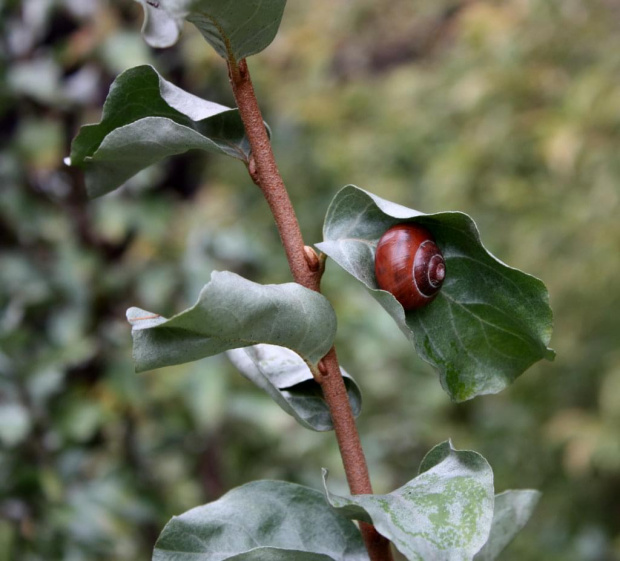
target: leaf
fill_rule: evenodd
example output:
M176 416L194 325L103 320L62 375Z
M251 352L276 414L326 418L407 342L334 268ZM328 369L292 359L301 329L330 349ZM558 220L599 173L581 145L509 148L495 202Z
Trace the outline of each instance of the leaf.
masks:
M316 246L369 288L371 294L389 313L406 336L412 340L419 356L439 370L442 385L454 401L463 401L479 395L499 392L510 384L533 363L543 358L553 360L554 352L547 347L552 332L552 314L548 301L548 292L541 281L501 262L482 246L476 225L468 215L457 212L426 214L392 203L351 185L344 188L336 195L329 207L324 224L324 241ZM402 222L419 222L431 231L444 255L446 266L446 279L436 299L422 309L406 312L390 293L378 289L374 274L374 258L377 241L389 227Z
M209 283L204 286L195 305L169 319L137 308L129 308L126 319L131 323L134 346L134 358L137 372L196 360L232 349L262 343L268 343L286 347L298 353L308 363L316 366L318 362L331 348L336 330L336 319L334 311L325 297L295 283L276 285L260 285L229 272L213 272Z
M455 450L449 442L444 442L431 450L424 459L420 467L420 474L404 486L386 495L357 495L339 496L331 494L327 488L326 479L327 471L323 470L326 493L329 503L345 517L372 523L381 534L390 540L408 560L454 561L471 559L487 540L493 515L493 473L487 461L477 452Z
M199 98L186 92L162 78L151 66L145 65L128 70L117 77L112 85L104 106L102 120L99 124L83 126L73 142L69 164L84 169L88 194L92 197L101 196L117 188L141 170L169 156L182 153L192 149L199 149L228 155L245 162L249 160L250 149L238 111Z
M144 20L142 28L142 34L145 40L151 47L158 48L166 48L175 44L179 37L182 25L183 17L181 14L177 14L171 13L162 8L160 2L152 2L150 3L145 0L138 0L142 6L144 11Z
M538 503L541 493L535 490L512 490L496 495L493 519L489 539L482 549L475 557L475 561L494 561L500 554L510 543L521 529L526 525Z
M287 0L208 0L162 0L150 3L140 0L146 12L143 32L145 39L151 46L158 47L170 46L177 40L182 19L186 19L195 25L209 44L226 60L236 63L242 59L257 53L269 46L277 34Z
M32 421L28 409L18 402L13 403L9 402L7 403L0 403L0 441L5 448L12 448L27 439L32 427Z
M314 379L309 368L297 354L286 348L272 345L260 344L249 347L227 351L228 358L243 375L269 394L276 403L303 426L316 431L328 431L333 429L331 416L319 385ZM355 417L359 415L361 408L361 393L356 383L343 369L342 371L350 403Z
M325 502L324 495L318 491L295 484L279 481L256 481L232 490L217 501L193 509L171 520L165 527L155 545L153 561L221 561L225 560L264 561L296 560L305 561L367 561L368 557L358 529L353 523L341 517Z
M227 558L230 561L331 561L333 557L321 554L305 552L298 550L272 548L268 547L263 547L254 549L244 553ZM176 557L172 559L178 559Z

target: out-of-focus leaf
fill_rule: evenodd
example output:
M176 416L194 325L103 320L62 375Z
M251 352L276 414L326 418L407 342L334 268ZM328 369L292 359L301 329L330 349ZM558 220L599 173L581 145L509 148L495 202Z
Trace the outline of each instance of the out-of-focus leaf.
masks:
M15 446L21 442L28 436L31 426L31 419L28 410L20 404L15 402L0 404L0 441L4 446L9 447Z
M494 561L510 543L516 535L526 524L536 507L541 495L537 490L511 490L496 495L492 525L488 541L475 557L475 561Z
M274 344L292 349L310 364L315 365L331 348L336 330L336 319L334 311L325 297L296 283L276 285L259 285L230 272L213 272L209 283L204 286L195 305L170 319L136 308L130 308L127 313L128 320L131 324L134 343L134 360L138 371L142 371L191 361L221 353L227 350L262 343Z
M247 561L274 561L298 559L305 561L364 561L368 559L359 531L353 523L335 513L325 501L322 493L306 487L281 481L257 481L232 490L217 501L193 509L173 519L166 525L155 546L153 561L222 561L226 560Z
M242 374L268 393L281 408L296 419L302 426L317 431L326 431L333 430L332 419L318 383L314 379L310 370L299 355L286 348L273 345L262 344L228 351L227 356ZM361 393L356 383L346 372L342 371L350 403L355 416L359 415L361 408Z
M372 523L382 535L388 538L406 558L412 561L426 560L441 561L470 560L487 540L493 516L493 473L487 461L475 451L456 451L448 441L431 449L422 462L419 475L404 486L386 495L358 495L338 496L330 493L326 484L327 473L324 469L324 481L328 500L343 516Z
M92 438L95 433L100 427L103 420L103 414L101 406L98 403L87 400L82 401L76 398L70 402L68 406L63 409L62 414L59 421L59 425L66 437L76 442L85 442Z
M327 212L324 227L324 242L316 245L353 276L365 284L375 298L394 319L401 330L414 344L419 355L439 370L442 386L454 400L463 401L479 395L500 392L535 362L543 358L552 359L555 353L547 347L552 329L552 315L545 286L540 280L504 264L487 251L482 244L475 223L468 215L457 212L445 212L427 215L385 200L354 186L347 186L336 195ZM374 261L377 242L389 227L401 222L415 222L423 225L431 231L444 255L446 266L446 278L436 299L421 309L406 312L398 301L389 293L378 288L374 272Z
M117 188L141 170L168 156L182 153L192 149L199 149L228 155L245 162L249 157L249 146L245 137L244 128L237 111L212 102L206 101L186 92L162 78L151 66L143 65L129 70L119 75L112 85L104 106L102 120L99 124L83 126L73 142L69 164L80 167L85 171L87 191L91 197L101 196Z
M44 57L15 64L11 67L7 77L7 81L12 90L17 94L31 97L39 102L53 104L57 102L61 96L61 74L60 69L51 58Z
M119 74L129 69L143 65L147 65L152 64L153 60L152 51L147 44L143 41L141 36L137 34L133 31L117 32L107 38L100 47L100 56L109 70L115 74Z
M206 40L224 59L235 62L264 50L273 41L278 30L287 0L209 0L162 0L155 2L140 1L146 11L143 32L146 41L153 47L164 47L172 45L177 40L182 20L186 19L196 25Z
M63 154L62 142L63 132L61 126L56 121L39 118L25 119L21 121L18 132L14 140L15 144L19 149L21 155L25 162L30 165L31 169L37 169L43 171L53 169L62 158Z

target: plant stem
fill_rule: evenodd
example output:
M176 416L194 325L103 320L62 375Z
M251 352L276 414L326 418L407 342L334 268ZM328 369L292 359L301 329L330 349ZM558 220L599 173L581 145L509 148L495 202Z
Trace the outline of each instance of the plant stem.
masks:
M273 214L287 257L294 280L307 288L320 292L320 283L323 267L316 268L308 256L295 212L278 169L264 122L254 91L246 61L242 59L237 66L232 60L228 63L231 85L251 148L252 158L248 165L249 174L262 191ZM373 494L365 458L334 347L321 361L320 375L316 377L320 384L330 411L349 487L353 494ZM379 534L372 525L360 522L360 527L371 561L390 561L392 557L389 541Z
M343 379L334 346L322 360L325 373L319 381L321 385L324 396L329 408L349 487L352 494L373 494L366 461ZM390 561L392 557L389 541L378 533L372 524L360 523L360 529L372 561Z
M317 290L320 276L310 269L305 256L304 243L295 212L280 174L272 151L270 141L254 91L245 60L242 60L237 67L229 66L229 70L233 92L246 130L252 153L252 159L248 165L251 177L262 190L276 222L294 280L305 287Z

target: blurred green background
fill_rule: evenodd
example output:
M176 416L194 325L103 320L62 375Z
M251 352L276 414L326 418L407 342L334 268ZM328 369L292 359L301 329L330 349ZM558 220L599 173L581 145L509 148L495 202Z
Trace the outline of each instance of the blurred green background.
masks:
M620 559L620 173L620 2L616 0L312 0L289 0L280 34L269 49L249 61L258 95L273 132L274 148L308 242L320 242L323 215L333 194L349 182L421 211L463 210L477 220L486 246L502 260L545 280L555 314L555 362L535 365L505 392L456 405L442 392L435 373L419 359L387 315L359 284L329 263L323 287L339 314L338 348L342 364L359 382L366 398L359 424L376 492L388 492L413 477L426 450L451 436L456 447L479 450L494 467L497 489L536 487L545 493L534 518L501 558L510 561L603 561ZM286 282L291 277L266 205L238 161L193 152L143 172L117 193L89 203L84 196L81 175L61 164L79 125L98 121L108 87L119 71L150 62L168 79L202 97L232 106L225 66L190 26L173 49L150 51L139 35L142 16L139 4L118 0L1 0L0 9L0 560L148 560L158 533L171 516L220 496L230 488L258 478L287 479L320 489L320 467L329 467L335 491L344 490L344 478L333 434L307 433L219 357L138 375L132 369L130 331L123 314L131 304L169 315L193 303L212 270L229 269L258 282Z

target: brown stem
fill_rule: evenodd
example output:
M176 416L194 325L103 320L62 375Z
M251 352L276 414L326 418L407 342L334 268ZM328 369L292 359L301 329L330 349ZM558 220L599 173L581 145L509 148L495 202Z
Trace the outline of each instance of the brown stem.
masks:
M321 377L320 381L324 396L329 408L349 487L352 494L373 494L366 461L352 411L349 403L345 384L340 369L335 349L333 347L322 360ZM379 534L371 524L360 523L360 529L371 560L376 561L388 561L392 559L390 544L388 540Z
M322 360L321 377L321 384L325 399L329 407L350 490L354 494L373 494L366 462L353 415L348 399L345 385L341 374L335 350L333 347Z
M294 279L297 283L314 290L318 290L320 276L310 269L305 256L304 243L295 212L278 169L271 147L268 134L256 98L246 62L243 60L235 67L229 64L229 70L233 92L244 124L252 152L252 158L248 165L249 173L262 191L274 217Z
M251 148L252 156L247 168L251 177L263 192L272 212L283 244L294 280L309 289L320 292L320 281L324 268L324 260L315 261L311 248L306 249L295 212L276 164L269 139L253 88L246 61L242 59L237 66L233 61L229 61L229 73L232 88ZM318 378L330 411L349 487L353 494L373 494L365 458L334 347L321 361ZM360 522L360 527L371 561L392 561L392 556L389 541L379 534L372 525Z

